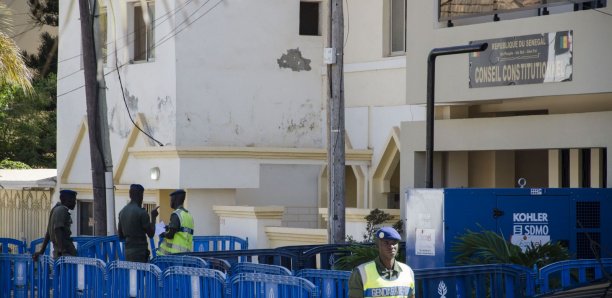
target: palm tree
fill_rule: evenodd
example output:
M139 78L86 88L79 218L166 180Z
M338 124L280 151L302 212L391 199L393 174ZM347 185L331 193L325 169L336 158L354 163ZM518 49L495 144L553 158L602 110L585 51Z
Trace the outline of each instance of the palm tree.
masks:
M20 50L10 36L3 32L0 32L0 84L8 84L20 86L27 91L31 91L32 89L31 80L33 75L31 70L26 67ZM0 28L11 28L11 21L9 17L11 14L10 10L2 3L0 3Z

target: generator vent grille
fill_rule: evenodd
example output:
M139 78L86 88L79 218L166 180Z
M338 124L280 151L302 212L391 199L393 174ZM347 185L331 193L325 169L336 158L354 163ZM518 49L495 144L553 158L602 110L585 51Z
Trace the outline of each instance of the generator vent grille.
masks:
M600 246L601 238L599 232L590 232L588 233L582 232L577 233L577 238L576 257L579 259L593 259L597 258L601 255L600 252Z
M576 228L581 229L600 228L600 202L576 202Z

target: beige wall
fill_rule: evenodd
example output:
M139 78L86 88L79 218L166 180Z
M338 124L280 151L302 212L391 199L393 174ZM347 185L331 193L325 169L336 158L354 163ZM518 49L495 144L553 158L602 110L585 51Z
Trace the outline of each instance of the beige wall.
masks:
M612 168L612 131L608 128L612 126L612 112L597 112L591 113L493 118L441 120L435 122L435 151L477 151L481 152L503 150L517 150L563 148L608 148L607 167L607 185L612 185L612 177L610 173ZM403 122L401 132L401 171L402 190L411 187L423 187L424 171L425 127L425 122ZM514 162L505 162L505 166L499 167L493 171L488 165L482 164L484 176L469 177L471 186L475 181L489 184L493 183L488 176L501 175L506 171L510 172L509 167L514 173ZM506 177L502 184L496 183L496 187L512 187L508 183L516 183ZM470 168L470 173L477 169ZM493 157L487 159L492 161Z

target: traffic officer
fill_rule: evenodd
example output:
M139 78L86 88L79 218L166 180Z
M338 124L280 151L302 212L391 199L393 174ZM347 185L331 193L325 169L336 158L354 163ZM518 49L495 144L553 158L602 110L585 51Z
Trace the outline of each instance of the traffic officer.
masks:
M36 262L39 255L43 255L50 240L53 245L53 257L56 258L63 256L77 256L77 251L71 239L71 231L72 219L69 210L74 210L76 203L77 192L68 189L60 191L60 201L51 209L46 233L40 251L33 253L33 258Z
M360 265L352 271L349 281L349 298L376 297L415 297L415 285L414 274L411 268L407 265L395 260L397 254L399 249L399 242L401 238L398 232L393 227L383 227L375 233L375 242L378 249L379 256L374 260Z
M119 239L125 240L125 258L127 261L147 263L149 260L148 238L153 237L155 230L155 222L158 215L157 207L151 211L151 218L142 205L143 201L144 189L140 184L132 184L129 191L130 201L119 213L118 232Z
M170 194L171 201L170 199L171 208L175 210L171 215L169 224L166 228L166 232L160 234L164 239L163 241L157 250L157 255L164 255L182 252L189 252L193 251L193 245L194 223L192 215L183 207L186 196L185 190L179 189Z

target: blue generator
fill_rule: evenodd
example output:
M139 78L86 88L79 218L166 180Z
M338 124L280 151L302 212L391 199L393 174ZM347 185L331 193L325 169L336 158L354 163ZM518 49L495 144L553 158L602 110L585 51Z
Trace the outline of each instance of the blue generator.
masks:
M612 189L602 188L530 188L490 189L451 188L447 189L411 189L407 191L403 211L406 221L406 254L409 265L416 269L455 266L454 254L451 249L457 238L468 230L476 232L488 230L498 233L512 243L524 248L534 243L560 242L568 248L572 257L577 259L608 258L612 257Z

